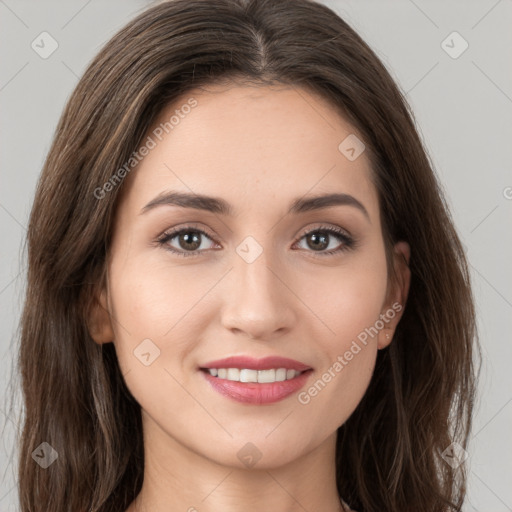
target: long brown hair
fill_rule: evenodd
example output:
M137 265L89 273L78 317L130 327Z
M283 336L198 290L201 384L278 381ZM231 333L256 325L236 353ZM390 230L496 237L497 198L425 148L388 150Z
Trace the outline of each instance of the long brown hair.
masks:
M474 309L467 263L432 166L415 127L414 118L407 101L373 51L342 19L326 6L309 0L175 0L160 3L141 13L111 39L90 64L65 107L39 180L28 227L28 281L20 329L19 365L24 402L24 421L19 444L19 496L22 511L124 512L142 488L144 462L140 406L131 395L120 372L113 344L97 345L88 332L86 318L96 285L103 282L117 201L122 185L110 187L104 198L98 192L129 159L163 107L193 88L231 79L261 85L279 83L309 90L329 101L362 135L371 159L373 179L378 192L387 251L398 240L406 240L411 248L411 287L405 311L391 345L378 353L374 376L360 405L338 432L336 455L338 492L350 506L360 512L440 512L460 510L467 490L464 465L454 469L442 459L442 452L455 442L466 449L471 425L479 349L476 335ZM35 463L32 453L44 441L58 453L58 460L45 469Z

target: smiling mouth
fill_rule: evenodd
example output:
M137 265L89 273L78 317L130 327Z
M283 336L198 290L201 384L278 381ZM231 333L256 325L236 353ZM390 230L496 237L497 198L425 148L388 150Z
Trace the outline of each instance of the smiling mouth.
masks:
M262 384L280 382L291 380L305 373L313 371L311 369L300 371L292 369L278 368L266 369L262 370L231 368L201 368L202 371L214 377L231 381L245 383L258 383Z

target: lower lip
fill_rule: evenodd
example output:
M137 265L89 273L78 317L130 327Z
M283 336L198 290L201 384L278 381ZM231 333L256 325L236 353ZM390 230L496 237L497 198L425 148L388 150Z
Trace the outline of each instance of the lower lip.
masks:
M301 389L305 384L312 370L311 369L302 373L298 376L292 379L273 383L245 383L223 379L210 375L208 371L201 370L207 380L216 391L227 397L239 402L253 404L267 404L276 402L282 400Z

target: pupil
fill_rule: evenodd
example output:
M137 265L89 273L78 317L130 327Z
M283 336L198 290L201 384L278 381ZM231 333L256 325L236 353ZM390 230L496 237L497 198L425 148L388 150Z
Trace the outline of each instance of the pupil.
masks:
M180 244L184 244L184 248L192 250L196 250L200 245L199 234L196 232L190 232L180 235ZM193 246L192 247L186 245L188 244L192 244ZM195 233L191 236L190 233Z
M320 232L319 233L321 234L311 234L308 239L308 245L313 249L316 250L321 249L325 249L328 245L327 237L328 239L328 234ZM310 244L309 242L311 241L314 243Z

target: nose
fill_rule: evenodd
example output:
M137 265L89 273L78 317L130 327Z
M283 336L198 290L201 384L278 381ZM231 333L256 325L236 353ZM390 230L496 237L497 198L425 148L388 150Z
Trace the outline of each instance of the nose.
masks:
M299 303L287 278L281 266L271 259L271 251L264 250L254 261L249 262L235 254L233 261L233 267L225 285L221 324L227 329L238 335L244 334L250 338L269 341L275 338L285 335L297 322L298 316L295 309Z

